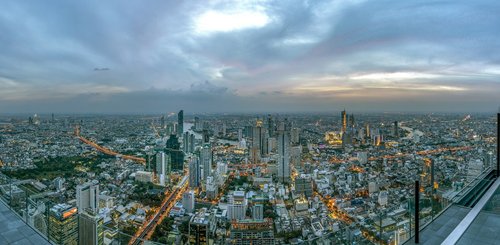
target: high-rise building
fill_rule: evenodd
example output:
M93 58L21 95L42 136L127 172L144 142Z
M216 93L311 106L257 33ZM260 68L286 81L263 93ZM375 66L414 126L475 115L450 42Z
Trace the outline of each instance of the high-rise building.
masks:
M257 125L253 128L252 137L253 135L252 141L251 156L252 162L256 163L260 161L261 157L268 154L268 135L265 128L262 127L262 121L257 121Z
M184 115L183 110L180 110L178 113L178 121L177 132L177 136L180 137L183 135L184 129L183 125L184 123Z
M399 128L398 121L394 121L393 128L393 135L395 138L399 138Z
M188 236L189 244L204 245L208 245L213 244L213 237L211 240L212 235L215 231L216 228L214 215L209 213L205 207L191 217L189 224L189 230Z
M291 143L295 145L299 144L299 134L300 130L297 128L292 128L291 131Z
M163 129L165 128L165 117L163 114L160 119L160 128Z
M99 185L98 183L95 179L94 181L79 185L76 186L76 194L77 204L78 210L80 213L85 211L88 209L95 213L98 212L99 204L98 206L99 196Z
M265 207L261 204L255 204L252 208L252 218L255 220L263 220L264 218L263 207Z
M174 171L179 171L183 170L184 162L184 153L180 148L180 144L178 138L175 134L172 134L166 143L166 153L170 155L171 165L171 170Z
M269 113L267 120L267 125L268 137L274 137L275 135L276 129L275 131L276 126L273 119L272 118L272 117Z
M202 122L201 122L199 117L195 117L194 120L194 126L196 131L201 131L203 128L203 126Z
M187 191L183 193L182 198L182 204L187 213L191 213L194 211L195 201L195 196L194 191Z
M342 131L342 133L346 132L347 126L347 115L345 109L341 112Z
M366 124L366 137L370 138L371 136L370 132L370 128L369 124Z
M49 215L48 236L50 240L57 244L72 245L78 245L78 212L77 207L74 207L68 204L58 204L49 209Z
M190 134L189 139L189 152L193 153L194 151L195 153L195 147L196 141L195 136L194 134Z
M89 213L79 213L78 218L79 240L78 245L100 245L104 244L104 238L103 219L99 216Z
M206 180L211 174L212 163L212 159L213 155L212 154L212 150L210 144L204 144L203 148L201 149L200 156L201 164L203 167L203 180L207 181Z
M156 174L158 181L160 185L165 186L165 179L168 172L167 169L167 163L169 162L169 158L168 160L166 159L171 157L167 155L163 152L160 152L156 154Z
M253 127L252 130L253 134L252 132L253 137L252 139L251 156L251 160L253 163L257 163L260 162L261 155L260 150L261 146L260 148L261 138L260 140L261 134L261 127Z
M234 191L232 195L229 197L229 201L227 214L227 218L230 220L241 220L245 218L247 206L247 200L245 196L245 192L243 191Z
M206 188L207 198L209 199L213 199L217 197L218 193L218 186L215 180L214 176L208 176L206 180Z
M266 219L264 220L246 220L234 221L231 223L231 227L230 234L231 244L240 245L248 245L252 244L267 245L274 245L275 243L273 223L271 219Z
M198 157L194 157L190 159L189 164L189 187L193 188L197 188L200 187L200 171L200 162Z
M278 146L278 156L277 167L278 171L277 175L279 182L286 183L290 182L290 135L285 123L281 123L278 129L278 136L277 140Z

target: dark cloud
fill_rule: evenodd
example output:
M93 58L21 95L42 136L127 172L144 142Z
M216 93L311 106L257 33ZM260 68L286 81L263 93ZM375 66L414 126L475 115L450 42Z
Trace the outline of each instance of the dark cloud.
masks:
M469 1L307 1L303 0L281 1L152 1L63 1L39 2L6 0L0 9L0 112L73 112L160 112L182 108L193 111L256 111L333 110L332 105L360 110L439 110L471 110L479 107L485 111L494 110L500 102L497 95L500 73L500 33L497 29L500 23L500 2L491 0ZM197 30L196 19L206 12L238 15L244 13L264 16L266 22L260 26L220 31ZM238 23L238 18L211 23L206 25L224 25L228 22ZM109 68L104 72L94 72L94 68Z

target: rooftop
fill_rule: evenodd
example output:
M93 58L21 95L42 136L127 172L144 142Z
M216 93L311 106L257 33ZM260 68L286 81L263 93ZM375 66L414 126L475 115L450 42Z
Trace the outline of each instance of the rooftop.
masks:
M17 244L50 245L48 241L25 223L11 210L2 202L0 202L0 244Z

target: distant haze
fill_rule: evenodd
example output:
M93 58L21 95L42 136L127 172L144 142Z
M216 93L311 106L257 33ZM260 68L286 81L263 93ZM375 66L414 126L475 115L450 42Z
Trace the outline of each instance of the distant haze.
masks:
M416 0L394 1L322 1L245 1L164 1L36 1L4 0L0 8L0 113L157 113L183 109L189 112L272 112L337 111L347 107L350 111L466 112L495 112L500 104L500 1L428 1Z

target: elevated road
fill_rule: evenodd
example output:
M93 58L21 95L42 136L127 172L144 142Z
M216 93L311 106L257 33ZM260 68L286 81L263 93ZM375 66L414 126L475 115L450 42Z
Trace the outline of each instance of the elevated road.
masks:
M135 236L129 241L129 245L138 245L142 243L146 240L150 238L154 231L157 225L161 223L163 219L167 216L176 202L182 198L182 194L187 190L188 186L188 172L183 177L179 184L174 187L172 191L166 191L166 196L160 207L154 215L152 219L147 222L145 226L138 230Z

